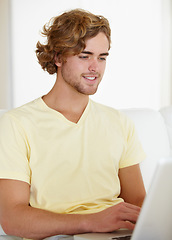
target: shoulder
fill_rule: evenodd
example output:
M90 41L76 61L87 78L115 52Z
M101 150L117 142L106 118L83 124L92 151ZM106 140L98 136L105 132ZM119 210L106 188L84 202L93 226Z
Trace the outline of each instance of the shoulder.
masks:
M12 129L20 129L20 131L23 131L24 128L32 123L32 122L35 123L35 122L39 116L39 112L41 108L40 105L41 107L40 100L41 102L40 98L37 99L31 102L25 104L17 108L12 109L4 113L0 118L0 131L6 131Z
M113 108L108 106L91 101L92 116L94 113L94 115L98 122L97 124L100 123L102 124L103 128L110 129L111 129L112 133L114 129L115 130L120 131L120 132L125 139L129 139L127 138L135 133L135 126L133 121L124 113L119 110Z
M119 116L120 112L116 109L112 108L112 107L101 104L96 102L92 100L90 100L90 103L92 110L96 111L98 113L103 115L104 114L112 115L115 116Z
M98 115L105 119L108 119L113 121L118 122L122 125L124 126L133 125L133 123L131 119L124 113L119 110L116 109L109 106L104 105L93 101L92 100L90 101L91 105L92 111L96 113L98 117Z
M21 106L10 110L4 113L1 117L1 122L4 119L16 119L16 120L31 118L29 117L33 116L34 112L37 112L39 108L40 102L41 101L39 97L38 99L35 99L35 100L25 104Z

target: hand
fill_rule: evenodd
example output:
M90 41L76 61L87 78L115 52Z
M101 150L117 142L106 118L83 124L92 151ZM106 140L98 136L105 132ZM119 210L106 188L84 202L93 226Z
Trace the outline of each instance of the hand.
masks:
M134 205L126 203L123 202L116 205L108 208L98 213L92 214L89 216L93 219L91 219L89 225L90 223L91 232L111 232L117 230L121 228L126 228L132 230L134 229L136 221L137 221L140 211L140 207L138 207Z

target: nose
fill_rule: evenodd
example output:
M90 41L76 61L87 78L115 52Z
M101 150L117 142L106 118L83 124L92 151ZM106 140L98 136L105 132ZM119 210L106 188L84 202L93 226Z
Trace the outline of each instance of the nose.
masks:
M88 70L91 72L98 72L98 68L99 68L97 59L92 59L89 64Z

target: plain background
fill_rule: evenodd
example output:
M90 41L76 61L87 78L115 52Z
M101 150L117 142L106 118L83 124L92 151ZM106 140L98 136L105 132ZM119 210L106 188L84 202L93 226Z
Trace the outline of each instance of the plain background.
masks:
M48 22L53 16L56 16L67 10L75 8L82 8L92 12L92 13L105 16L109 20L112 31L112 45L108 59L106 71L97 93L90 97L96 101L119 109L128 108L150 108L157 109L172 104L172 73L171 69L172 55L172 19L172 0L108 0L104 1L92 0L65 0L61 1L57 0L0 0L0 31L1 35L0 78L0 108L10 108L17 107L21 105L45 94L50 90L54 83L56 76L50 75L42 70L36 59L35 50L38 39L43 43L45 40L40 33L44 24Z

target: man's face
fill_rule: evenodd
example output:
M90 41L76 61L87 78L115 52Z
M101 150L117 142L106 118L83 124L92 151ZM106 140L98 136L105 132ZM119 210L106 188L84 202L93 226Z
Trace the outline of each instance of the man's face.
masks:
M106 63L106 59L108 55L109 42L105 34L100 32L97 36L94 37L87 40L86 41L86 47L83 52L82 52L78 55L67 57L66 62L64 63L57 63L58 69L60 72L61 77L65 84L67 83L68 87L80 93L87 95L91 95L95 93L102 78L105 70Z

